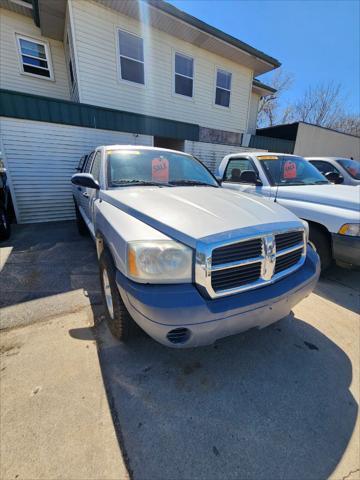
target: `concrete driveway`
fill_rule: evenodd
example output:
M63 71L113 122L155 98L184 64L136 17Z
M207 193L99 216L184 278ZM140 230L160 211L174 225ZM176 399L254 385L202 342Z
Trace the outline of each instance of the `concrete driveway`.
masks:
M104 323L94 327L78 323L74 316L63 321L74 350L95 339L98 347L98 360L117 437L131 477L140 480L234 479L299 480L335 478L359 479L359 430L358 415L359 393L359 273L333 268L319 284L315 293L298 305L289 317L262 331L253 331L223 340L211 347L178 351L166 348L143 335L124 345L112 339ZM20 227L12 242L14 246L4 265L2 278L11 279L12 286L5 280L4 310L16 312L24 304L31 308L34 302L51 302L51 313L56 303L60 312L63 307L55 295L81 295L94 300L92 311L97 319L98 287L94 247L89 240L78 238L72 223L48 226L39 226L29 232L32 227ZM31 263L36 266L38 287L27 290L21 272L29 279L33 270ZM41 279L58 272L60 281L48 284ZM82 365L73 361L71 365L80 377ZM32 259L27 266L18 255ZM33 315L33 319L48 319L44 316ZM9 304L15 301L20 302L17 306ZM82 441L94 441L87 437Z

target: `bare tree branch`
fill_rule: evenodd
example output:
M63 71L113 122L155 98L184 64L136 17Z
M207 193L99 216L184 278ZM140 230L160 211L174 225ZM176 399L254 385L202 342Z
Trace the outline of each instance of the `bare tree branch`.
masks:
M269 83L270 86L277 90L276 92L270 95L261 98L259 103L258 122L258 126L263 127L267 126L271 126L277 123L278 119L280 105L279 103L279 99L283 93L287 91L292 86L293 82L293 74L285 73L281 68L275 71Z

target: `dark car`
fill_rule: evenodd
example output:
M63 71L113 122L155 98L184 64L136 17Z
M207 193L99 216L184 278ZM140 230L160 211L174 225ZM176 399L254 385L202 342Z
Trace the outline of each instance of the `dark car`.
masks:
M10 191L7 183L7 179L6 170L3 166L0 159L0 240L4 240L9 238L11 233L11 228L10 224L11 220L11 211L12 207Z

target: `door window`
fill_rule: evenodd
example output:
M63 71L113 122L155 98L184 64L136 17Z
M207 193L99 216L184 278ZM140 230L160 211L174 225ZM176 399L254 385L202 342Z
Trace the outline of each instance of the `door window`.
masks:
M91 168L90 172L93 176L95 180L99 181L100 175L100 170L101 156L101 152L99 151L97 151L94 158Z
M89 173L91 167L94 154L94 152L92 152L88 157L85 164L83 168L83 173Z
M330 163L325 161L320 161L317 160L309 162L311 163L324 175L329 172L334 172L339 173L338 169Z
M257 170L252 160L244 158L235 158L230 160L227 166L224 176L224 181L238 183L242 183L241 176L242 171L251 170L258 174Z

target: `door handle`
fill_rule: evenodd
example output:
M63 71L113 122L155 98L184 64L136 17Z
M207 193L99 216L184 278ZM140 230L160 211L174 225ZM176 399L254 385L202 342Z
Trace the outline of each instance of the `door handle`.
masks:
M90 197L88 196L90 195L86 192L83 192L82 195L86 198Z

